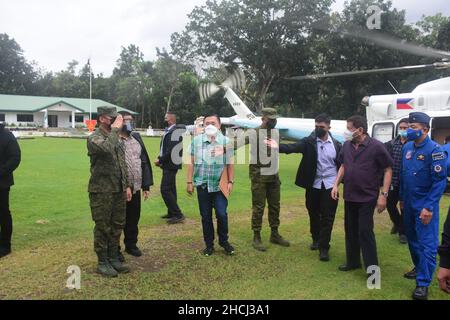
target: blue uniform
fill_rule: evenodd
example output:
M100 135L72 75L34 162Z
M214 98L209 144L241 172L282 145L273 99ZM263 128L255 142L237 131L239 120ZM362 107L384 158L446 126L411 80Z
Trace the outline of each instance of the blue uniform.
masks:
M439 244L439 202L446 188L447 166L447 156L441 146L427 137L420 145L415 146L414 142L408 142L403 149L400 190L400 196L404 203L404 222L406 234L412 259L417 271L416 286L428 287L431 283L436 266L436 261L437 251ZM427 209L433 213L431 221L429 225L424 225L421 221L420 216L422 209Z

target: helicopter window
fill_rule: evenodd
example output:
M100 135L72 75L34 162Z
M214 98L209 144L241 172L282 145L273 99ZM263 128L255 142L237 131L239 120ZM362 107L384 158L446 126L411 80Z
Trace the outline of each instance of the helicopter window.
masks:
M424 106L425 102L424 101L424 97L422 96L420 97L419 98L419 103L418 101L419 106Z
M395 128L394 124L390 122L385 122L387 123L378 123L373 126L372 135L372 137L384 143L389 141L393 139L394 137L394 132Z
M445 141L446 137L450 135L450 117L434 117L432 121L431 134L431 138L435 141L441 144L445 144Z
M450 97L449 97L447 102L447 106L450 106Z

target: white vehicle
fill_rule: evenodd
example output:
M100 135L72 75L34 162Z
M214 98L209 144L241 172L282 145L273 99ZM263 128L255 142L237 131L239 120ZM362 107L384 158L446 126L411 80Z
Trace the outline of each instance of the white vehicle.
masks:
M445 138L450 135L450 77L433 81L420 85L411 93L388 95L378 95L364 98L362 103L366 105L366 110L369 129L369 134L382 142L391 141L397 134L398 124L401 119L408 117L411 112L426 112L432 119L430 135L432 139L441 144L445 144ZM255 128L261 125L261 118L256 116L245 104L231 88L222 87L225 91L225 96L237 115L230 118L221 118L223 125L245 128ZM277 127L282 137L293 140L299 140L310 135L315 128L314 119L292 118L282 118L278 118ZM331 127L331 132L336 139L343 141L346 128L346 120L332 120Z
M382 95L365 98L363 101L367 106L367 117L370 128L369 131L373 137L383 142L389 141L397 135L398 123L402 118L408 117L409 113L414 112L423 112L427 114L432 118L431 125L430 137L437 142L441 144L445 144L445 138L450 135L450 77L440 79L422 84L410 93L391 95Z
M411 93L384 95L377 95L364 98L362 102L366 107L366 112L370 135L384 143L396 137L398 123L402 118L406 118L412 112L423 112L428 114L432 119L430 135L433 140L442 144L445 142L445 137L450 135L450 77L448 77L421 84ZM373 33L362 30L355 31L347 30L344 35L365 39L381 46L406 52L410 54L443 59L441 61L430 64L370 70L360 70L344 72L290 77L289 80L299 80L316 79L330 77L353 76L390 72L432 69L441 70L450 68L450 52L447 52L413 44L378 33ZM223 124L245 128L255 128L261 124L261 119L256 117L232 89L244 87L245 78L242 72L238 70L220 85L210 84L203 84L200 88L200 96L203 101L223 89L225 93L225 97L234 109L236 116L222 119ZM315 128L314 119L286 118L278 118L277 130L278 128L282 137L295 140L301 139L310 135ZM344 141L343 133L346 129L346 121L340 120L332 120L331 127L331 132L336 139Z

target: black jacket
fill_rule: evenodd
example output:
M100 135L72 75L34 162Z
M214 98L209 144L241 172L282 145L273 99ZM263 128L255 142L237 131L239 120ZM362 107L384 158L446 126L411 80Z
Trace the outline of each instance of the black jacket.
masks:
M177 133L178 139L174 136L175 141L173 141L172 136L176 130L184 130L187 128L183 125L176 125L164 135L161 141L160 149L162 145L162 154L158 157L160 164L160 168L167 170L181 170L182 166L181 160L183 155L182 146L181 146L179 154L180 158L180 163L174 163L171 156L172 155L172 151L180 142L182 145L183 139L182 135Z
M149 191L151 186L154 184L152 170L152 168L149 156L144 143L139 133L135 132L134 132L130 135L138 141L141 146L142 150L141 154L142 172L142 189L145 191Z
M450 269L450 207L449 209L447 219L444 226L444 230L442 236L442 244L439 249L440 261L440 267L448 269Z
M297 143L289 144L281 144L279 150L280 153L290 154L293 153L302 153L303 155L297 174L295 184L300 187L307 189L312 188L315 180L317 168L318 155L317 150L317 139L314 132L308 137L304 138ZM338 159L343 145L335 139L330 134L336 151L336 167L339 168L341 164Z
M0 125L0 189L7 189L13 185L14 185L13 172L19 165L21 160L21 151L16 139L12 133L8 130L4 128L4 125Z

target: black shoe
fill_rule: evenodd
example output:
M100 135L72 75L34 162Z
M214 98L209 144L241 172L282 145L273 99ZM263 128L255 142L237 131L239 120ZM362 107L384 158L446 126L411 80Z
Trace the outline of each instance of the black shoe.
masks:
M126 248L125 251L129 254L135 257L139 257L143 255L142 254L141 250L137 247L132 247L134 248Z
M170 219L173 217L171 215L167 214L160 217L163 219Z
M411 280L415 280L417 275L416 268L413 268L412 270L404 274L404 278Z
M10 254L11 254L11 250L10 246L9 248L2 248L4 247L0 248L0 258L2 258Z
M329 254L329 250L325 249L320 249L320 252L319 257L320 261L326 262L330 260Z
M228 242L223 245L222 246L225 251L226 254L229 255L234 255L235 251L235 250L233 246L231 246Z
M428 300L428 287L425 287L417 286L414 291L412 295L412 299L415 300Z
M170 224L176 224L181 223L185 220L185 216L177 216L179 217L174 217L167 220L167 223Z
M397 234L398 232L398 228L394 225L391 230L390 234L393 235Z
M400 235L399 238L399 242L402 244L407 244L408 242L406 235Z
M208 247L203 250L203 255L207 257L211 256L212 254L213 256L214 251L215 251L213 247Z
M120 262L124 263L125 262L125 258L121 251L119 251L118 258Z
M313 242L310 246L310 250L314 251L319 250L319 243L317 242Z
M345 272L359 269L363 266L359 265L352 265L354 266L345 264L338 267L339 271L342 271Z

